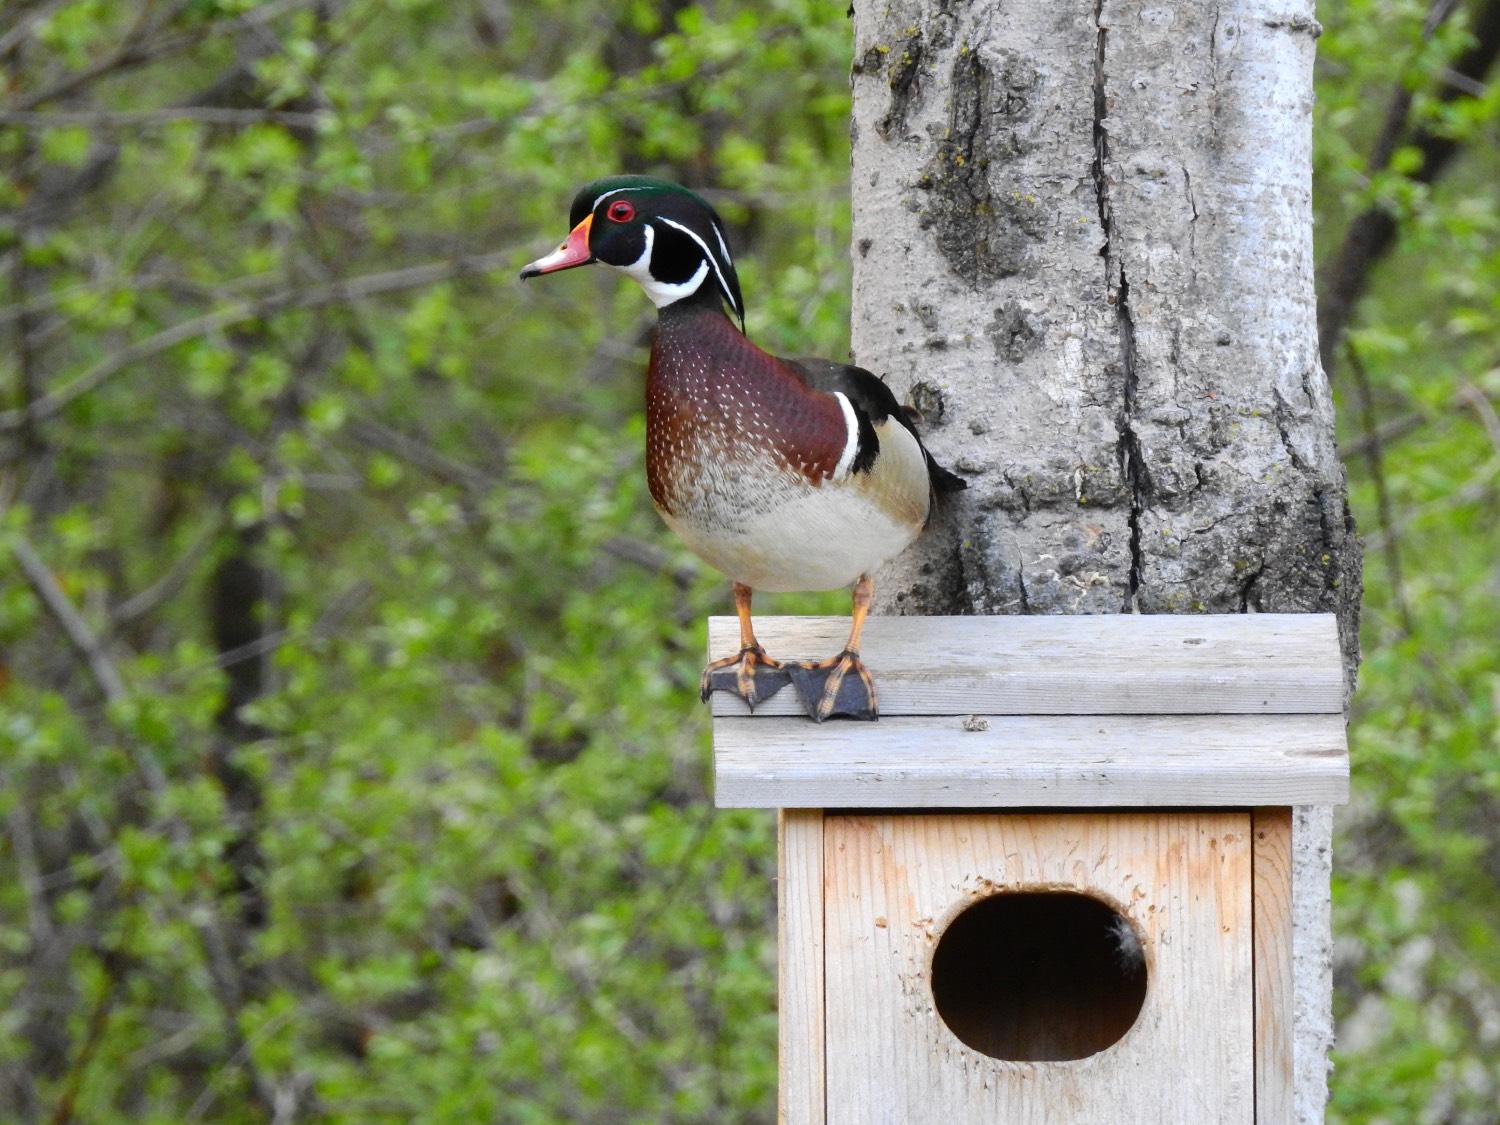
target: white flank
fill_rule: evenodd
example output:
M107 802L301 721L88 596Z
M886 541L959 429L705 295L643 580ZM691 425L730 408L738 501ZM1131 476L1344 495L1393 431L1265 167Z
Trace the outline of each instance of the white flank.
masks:
M843 494L833 487L813 488L788 474L771 510L735 514L734 525L726 529L711 515L707 527L687 513L676 517L663 511L663 518L691 550L720 571L760 591L775 592L838 589L899 554L921 529L894 518L869 496Z
M841 392L833 392L840 405L845 419L847 436L845 445L831 478L835 482L843 480L849 473L853 462L858 452L859 436L858 420L852 402Z
M898 555L920 532L928 514L930 490L923 453L916 439L892 419L876 428L882 451L869 472L813 484L796 470L751 458L689 455L696 468L674 499L674 512L662 511L663 518L693 552L731 577L760 591L831 590L846 585Z

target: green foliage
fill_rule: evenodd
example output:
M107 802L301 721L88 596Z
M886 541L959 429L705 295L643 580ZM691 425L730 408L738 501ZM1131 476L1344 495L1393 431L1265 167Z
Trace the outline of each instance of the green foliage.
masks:
M842 5L796 0L583 4L352 0L336 5L78 0L7 6L7 122L0 125L0 661L0 1118L62 1122L265 1122L281 1105L326 1122L769 1121L774 1077L772 838L766 817L710 810L703 714L695 699L704 614L726 609L724 589L657 524L644 492L639 382L648 312L637 291L590 270L522 288L514 270L561 237L574 188L608 171L655 171L705 190L732 223L755 338L775 350L838 355L846 350L848 31ZM1423 31L1432 6L1412 0L1345 0L1322 7L1317 140L1319 251L1329 258L1361 209L1388 207L1401 235L1364 301L1337 381L1355 505L1369 542L1364 667L1354 730L1357 799L1344 825L1338 869L1340 1055L1334 1121L1489 1121L1500 1081L1500 796L1496 485L1500 464L1496 87L1445 97L1443 71L1471 40L1465 13ZM1409 94L1409 128L1383 168L1368 162L1395 91ZM1458 142L1460 158L1434 183L1424 178L1416 128ZM836 598L786 598L768 609L833 609ZM64 638L58 603L80 616L82 640Z
M1500 483L1500 370L1497 352L1500 281L1500 213L1495 196L1498 106L1492 81L1482 96L1453 97L1452 63L1473 41L1468 24L1481 5L1459 6L1453 19L1422 36L1428 4L1350 1L1325 8L1317 118L1320 252L1331 259L1355 214L1377 204L1400 218L1400 241L1378 268L1339 362L1341 440L1347 449L1353 502L1366 541L1365 654L1351 732L1356 800L1344 816L1336 857L1337 1003L1340 1033L1331 1122L1492 1122L1500 1084L1500 686L1497 488ZM1420 128L1460 142L1460 156L1435 184L1423 182L1421 154L1413 144L1397 145L1388 168L1370 170L1367 160L1397 88L1411 93L1408 139Z
M57 5L39 14L10 73L9 97L41 114L94 106L115 119L0 126L0 193L21 205L0 249L25 255L6 294L13 347L0 370L0 574L0 856L0 1116L97 1122L268 1121L279 1103L326 1121L766 1121L774 1087L773 841L766 816L712 811L697 686L705 613L726 608L725 590L658 525L645 494L640 403L644 302L608 278L581 274L523 289L514 270L561 236L575 187L612 170L652 170L702 187L724 208L746 262L755 326L830 353L846 348L847 33L843 10L802 0L736 5L458 5L357 0L326 8L238 3ZM12 552L32 549L126 691L109 705ZM41 420L23 428L18 411L41 402Z

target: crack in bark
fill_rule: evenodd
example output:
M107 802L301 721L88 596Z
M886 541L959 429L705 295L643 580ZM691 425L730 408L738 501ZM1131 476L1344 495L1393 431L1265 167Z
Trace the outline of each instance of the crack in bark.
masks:
M889 139L894 132L898 138L906 129L910 103L919 85L918 77L925 60L924 44L921 29L917 27L888 53L890 59L886 72L891 95L887 113L876 124L876 131L883 139ZM882 48L873 48L867 54L865 62L856 64L857 74L865 69L878 71Z
M1202 535L1214 530L1223 524L1239 518L1240 512L1231 512L1213 518L1206 525L1190 527L1189 533L1195 535Z
M1002 478L1007 486L1012 490L1013 495L1019 498L1022 512L1029 515L1032 510L1032 501L1024 476L1018 477L1010 472L1006 471L1002 473Z
M1271 414L1278 431L1280 441L1292 464L1299 472L1310 473L1313 469L1299 453L1292 440L1287 418L1290 411L1289 405L1278 389L1275 393L1275 401Z
M1096 0L1094 14L1096 38L1093 81L1093 132L1095 151L1092 169L1097 207L1105 242L1100 252L1106 260L1106 280L1108 281L1107 264L1110 258L1110 245L1112 233L1106 173L1104 164L1107 151L1107 135L1104 123L1107 111L1104 65L1107 31L1102 25L1103 0Z
M1255 587L1261 578L1265 570L1265 564L1263 560L1259 565L1247 571L1239 585L1239 613L1251 613L1252 597ZM1257 595L1254 599L1255 608L1259 612L1260 600Z
M1130 570L1126 596L1122 611L1131 612L1137 608L1137 599L1144 572L1144 559L1142 545L1142 529L1147 473L1139 437L1134 428L1138 382L1134 323L1128 300L1129 286L1121 264L1120 285L1116 308L1119 323L1124 370L1123 404L1120 420L1120 449L1124 477L1130 490L1131 504L1128 524L1129 531Z
M1322 571L1324 592L1337 605L1336 593L1340 580L1342 567L1333 566L1334 559L1340 554L1339 547L1342 537L1333 525L1328 500L1328 489L1321 484L1313 489L1313 496L1317 507L1320 537L1323 548L1317 561ZM1343 511L1347 519L1347 501Z
M1130 491L1129 536L1130 566L1122 612L1131 612L1137 609L1138 592L1143 578L1142 519L1148 477L1138 434L1134 427L1138 384L1135 327L1129 300L1129 286L1122 255L1118 252L1113 224L1107 163L1109 153L1107 120L1106 61L1108 29L1103 24L1104 0L1096 0L1094 13L1096 32L1094 71L1094 129L1095 151L1093 166L1094 187L1104 241L1101 252L1106 264L1106 286L1112 283L1112 271L1118 270L1118 286L1114 288L1114 305L1120 336L1121 357L1120 364L1124 376L1123 403L1117 423L1119 434L1118 452L1124 479Z
M1018 155L1023 146L1012 125L1030 115L1029 105L1024 93L1035 79L1017 63L995 60L978 45L962 42L951 66L947 130L914 186L928 195L920 212L919 227L931 231L939 249L958 275L977 288L990 281L1019 274L1030 267L1029 243L1042 240L1049 226L1035 195L1014 184L1000 190L991 180L996 168Z
M1215 5L1213 12L1213 23L1209 38L1209 57L1210 103L1212 110L1209 116L1209 124L1210 136L1216 148L1218 144L1218 109L1219 105L1217 49L1222 11L1220 5Z

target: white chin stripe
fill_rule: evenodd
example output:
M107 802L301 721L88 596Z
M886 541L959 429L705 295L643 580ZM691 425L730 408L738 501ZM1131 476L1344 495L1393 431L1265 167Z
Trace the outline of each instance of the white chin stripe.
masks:
M707 278L709 266L707 261L700 262L698 270L686 281L678 283L669 283L658 280L649 272L656 231L649 221L644 226L646 246L642 254L635 262L628 265L615 267L634 279L658 308L664 307L695 293Z
M834 392L834 397L838 400L845 419L847 434L846 444L836 465L831 479L837 481L847 477L858 451L859 437L858 421L853 405L843 392Z
M661 221L682 232L699 245L703 252L706 262L711 264L717 277L720 289L726 300L733 306L734 302L729 297L730 289L717 260L701 237L688 227L663 216ZM715 224L714 231L721 248L726 262L731 260L722 236ZM741 314L741 309L735 308L736 315Z

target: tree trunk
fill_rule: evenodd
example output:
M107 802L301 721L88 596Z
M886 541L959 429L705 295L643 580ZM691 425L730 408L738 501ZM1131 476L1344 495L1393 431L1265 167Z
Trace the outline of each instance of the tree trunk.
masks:
M1356 665L1360 559L1334 442L1332 397L1317 356L1310 211L1312 63L1318 28L1310 1L1183 3L903 0L887 5L856 0L853 134L854 356L924 412L929 446L970 484L913 549L879 575L879 610L898 613L1337 612L1350 685ZM1322 1121L1331 1028L1328 923L1329 810L1299 809L1297 817L1297 1120Z

